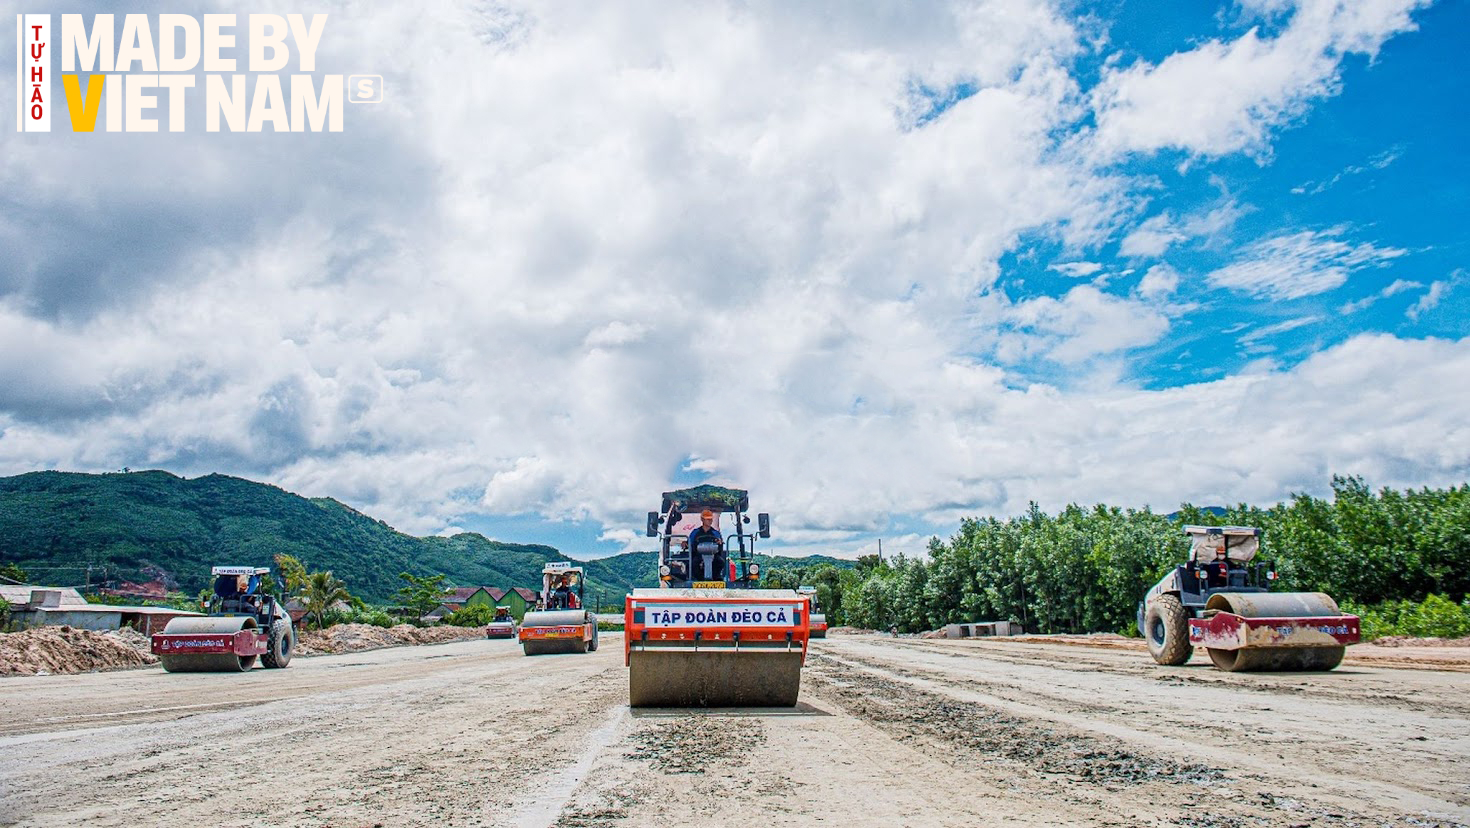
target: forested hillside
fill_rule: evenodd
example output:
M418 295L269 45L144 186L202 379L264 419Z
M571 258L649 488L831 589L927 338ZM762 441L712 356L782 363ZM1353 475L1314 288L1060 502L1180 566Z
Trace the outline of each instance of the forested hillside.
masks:
M446 575L446 584L539 587L545 562L578 558L547 545L501 542L472 532L446 537L410 537L331 498L307 499L274 486L217 474L187 480L162 470L97 475L46 471L0 478L0 564L17 564L34 581L67 587L159 579L191 595L207 585L209 566L221 564L272 566L276 554L292 555L312 570L332 570L353 595L374 603L388 603L403 583L398 574ZM587 562L589 600L600 591L604 600L615 604L628 589L656 584L654 553L630 553ZM789 559L761 558L767 566L797 563Z
M545 561L562 559L555 547L493 541L472 532L447 538L409 536L331 499L306 499L269 485L218 474L186 480L162 470L98 475L55 472L38 472L0 479L0 563L16 563L35 580L64 585L122 579L139 581L161 576L191 594L206 585L210 565L225 563L270 566L276 554L293 555L314 570L332 570L355 595L371 601L388 601L402 584L399 573L446 574L450 583L533 587Z

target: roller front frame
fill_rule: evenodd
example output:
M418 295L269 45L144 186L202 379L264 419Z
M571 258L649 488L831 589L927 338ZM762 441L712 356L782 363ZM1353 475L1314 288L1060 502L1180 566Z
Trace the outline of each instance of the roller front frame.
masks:
M625 599L625 664L636 650L729 651L733 654L742 652L799 651L804 662L811 630L808 603L804 597L794 598L778 590L703 590L679 589L639 591Z
M1275 648L1336 648L1359 642L1361 637L1360 620L1357 616L1340 613L1335 602L1324 593L1218 593L1211 596L1205 608L1206 616L1189 619L1189 636L1191 645L1226 651Z
M629 705L636 707L668 707L795 706L799 694L800 676L811 632L808 600L778 590L673 590L649 590L653 595L629 595L625 604L625 663L629 668Z
M151 636L150 648L167 672L243 672L252 668L259 657L269 651L269 631L259 629L251 616L235 616L182 617L171 620L162 632Z

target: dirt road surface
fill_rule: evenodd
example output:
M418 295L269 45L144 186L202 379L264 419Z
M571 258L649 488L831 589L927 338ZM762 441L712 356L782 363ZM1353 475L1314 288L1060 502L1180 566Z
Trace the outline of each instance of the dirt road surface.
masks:
M0 825L529 826L1064 826L1334 826L1470 826L1470 676L1463 672L1348 664L1331 674L1234 675L1201 664L1159 668L1136 652L1047 642L943 641L841 635L814 643L797 709L703 711L629 710L619 637L607 634L597 654L525 658L513 642L482 640L298 659L286 670L233 675L167 674L155 667L109 673L0 679Z

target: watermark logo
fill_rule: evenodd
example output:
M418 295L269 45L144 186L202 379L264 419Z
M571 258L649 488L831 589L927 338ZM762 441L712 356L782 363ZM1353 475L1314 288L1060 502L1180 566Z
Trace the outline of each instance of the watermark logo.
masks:
M18 89L17 112L17 131L49 132L52 99L49 63L50 33L50 14L17 15L18 62L17 73Z
M59 31L53 28L53 14L18 14L17 19L17 132L51 132L53 111L76 132L94 132L100 123L107 132L160 132L159 100L167 100L167 131L187 131L190 102L200 100L184 91L202 88L205 131L260 132L342 132L344 101L375 104L383 100L384 82L380 75L317 75L316 57L329 15L227 14L133 14L59 15ZM60 98L52 82L60 78Z
M381 103L383 99L383 78L379 75L353 75L348 77L347 90L348 101L354 103Z

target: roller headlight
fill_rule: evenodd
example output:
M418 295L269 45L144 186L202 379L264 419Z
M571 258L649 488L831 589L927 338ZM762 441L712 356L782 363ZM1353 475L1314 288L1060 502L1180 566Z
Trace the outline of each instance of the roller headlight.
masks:
M659 572L660 576L665 577L669 576L671 573L670 567L666 564L664 564L659 566Z
M748 567L748 574L753 577L758 577L760 572L760 565L756 563L751 563Z

